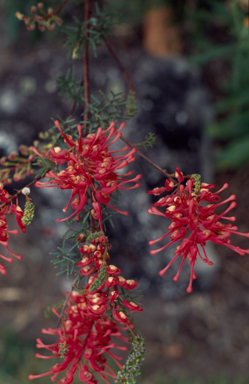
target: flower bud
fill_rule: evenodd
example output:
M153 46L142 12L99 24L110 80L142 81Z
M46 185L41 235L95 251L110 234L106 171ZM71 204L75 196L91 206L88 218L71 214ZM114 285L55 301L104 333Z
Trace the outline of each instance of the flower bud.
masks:
M18 19L22 21L24 19L24 15L22 13L18 12L16 12L15 15Z
M37 11L37 7L36 6L32 6L31 9L31 14L33 14Z

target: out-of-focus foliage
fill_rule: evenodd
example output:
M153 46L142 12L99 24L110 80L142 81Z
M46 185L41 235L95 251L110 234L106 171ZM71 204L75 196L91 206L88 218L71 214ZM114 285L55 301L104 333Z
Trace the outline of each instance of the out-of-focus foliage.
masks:
M20 27L20 23L18 19L16 18L15 14L17 10L24 13L29 13L30 9L33 4L33 0L24 0L26 1L18 0L5 0L3 4L3 8L6 14L6 31L8 39L11 42L16 42L17 38L18 38L18 34ZM33 32L32 36L38 35L37 34L37 32Z
M132 24L141 22L143 15L151 9L156 8L168 6L174 9L175 14L176 18L183 13L184 7L186 3L187 5L187 0L118 0L120 1L112 0L108 0L109 7L115 15L117 22L120 23Z
M216 164L218 169L236 168L249 160L249 114L248 110L249 102L249 73L248 69L249 55L249 6L246 0L201 0L197 1L185 0L180 1L162 0L155 1L149 0L118 1L108 0L108 4L115 14L118 22L131 24L141 22L143 15L150 9L155 7L170 6L175 14L172 22L177 21L186 45L190 46L192 61L199 65L205 65L211 62L222 62L227 68L227 76L222 75L222 79L218 78L212 81L217 82L220 93L219 101L215 106L217 118L216 122L207 128L207 134L219 142L219 148L216 155Z
M248 70L249 54L249 21L246 9L241 5L244 1L232 0L228 2L218 1L205 1L203 6L197 7L188 13L188 17L192 19L192 26L194 46L194 62L200 64L205 64L213 60L219 61L226 65L228 74L225 79L219 85L223 95L220 101L216 103L215 107L217 115L217 121L207 128L207 133L215 139L220 141L220 149L217 151L216 162L218 169L236 168L249 160L249 74Z
M21 23L15 15L17 11L23 14L30 14L31 7L37 4L40 1L28 0L3 0L3 2L0 6L0 11L4 13L6 20L5 25L7 38L10 43L21 44L20 39L29 37L28 38L31 42L35 41L44 35L36 28L34 31L29 31L30 34L20 35L20 31L26 29L24 24ZM44 4L44 8L47 9L51 4L50 0L45 0L41 2ZM53 8L55 9L61 4L61 0L54 0L53 3ZM50 38L57 35L57 31L50 32L49 37ZM79 2L83 0L78 0Z

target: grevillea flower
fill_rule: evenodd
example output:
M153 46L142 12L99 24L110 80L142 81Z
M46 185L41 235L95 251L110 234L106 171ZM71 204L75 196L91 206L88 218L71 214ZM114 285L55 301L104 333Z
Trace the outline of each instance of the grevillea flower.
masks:
M132 290L137 287L138 282L130 279L126 280L123 276L120 276L121 270L114 265L106 265L109 258L108 250L110 247L106 236L101 236L91 241L91 245L84 245L80 247L80 251L83 255L82 260L76 265L81 268L79 274L86 276L91 275L85 289L90 292L103 296L101 300L98 297L97 308L95 305L95 310L99 312L104 313L107 307L112 310L113 319L122 324L132 328L133 326L127 315L125 313L127 308L130 313L143 310L140 306L132 302L122 298L118 291L119 286L124 290Z
M8 227L6 215L14 213L15 215L16 221L19 227L24 234L26 231L26 225L22 223L23 211L19 206L12 203L7 204L10 197L7 191L3 189L3 185L0 181L0 202L4 204L0 205L0 244L4 246L9 253L18 259L22 259L22 257L13 253L9 248L8 242L9 234L13 234L18 235L18 229L10 230L9 231ZM0 253L0 258L10 263L14 262L11 257L7 257L1 254ZM7 272L5 266L2 264L0 264L0 271L4 276Z
M59 221L66 220L75 215L77 220L79 219L79 214L84 208L87 202L87 196L91 197L93 209L91 213L94 218L100 221L101 230L102 230L101 217L101 204L108 206L123 214L127 215L127 212L121 212L116 208L109 205L111 194L118 190L137 188L140 184L136 182L143 176L139 175L130 179L125 178L131 175L132 171L122 175L115 172L124 168L131 162L135 160L134 154L137 149L131 149L127 154L120 154L130 148L126 145L122 150L110 151L109 146L121 137L121 130L124 126L123 122L118 130L116 130L114 121L110 124L109 128L104 131L100 126L95 134L88 134L86 138L81 137L82 126L78 125L79 138L75 142L70 135L65 135L60 126L60 122L55 120L55 124L64 138L64 142L68 145L68 150L63 150L59 147L51 148L45 156L41 154L34 148L34 152L40 156L45 157L57 164L66 164L66 168L57 174L51 170L45 175L51 181L43 182L36 182L35 187L57 187L72 190L71 196L68 203L63 211L67 213L70 203L74 211L68 218L56 220ZM129 187L123 185L131 182L136 184Z
M163 276L167 270L180 255L182 260L177 273L173 280L177 281L184 262L187 258L191 268L190 279L187 292L192 292L192 283L196 276L194 272L195 263L198 256L208 265L212 265L205 250L205 246L208 241L228 247L242 256L249 253L249 249L242 249L231 244L230 235L235 234L249 238L249 233L244 233L238 232L238 228L230 223L224 223L219 220L235 222L236 218L234 216L228 217L227 213L237 205L235 201L236 197L234 194L222 201L218 194L229 187L228 183L224 184L222 188L214 193L210 191L216 186L200 182L198 175L193 175L185 184L181 184L184 180L182 173L176 167L175 177L179 182L170 179L166 180L165 188L157 188L146 193L157 195L166 191L171 192L153 204L152 208L148 209L148 213L162 216L172 220L167 233L156 240L150 241L148 245L153 245L168 236L170 236L171 241L159 249L149 252L153 255L165 249L177 241L181 241L181 244L176 247L175 255L166 267L159 272L159 275ZM229 207L225 209L223 213L219 214L214 213L217 207L230 202ZM204 256L201 255L200 249L203 250ZM161 212L157 207L164 208Z
M107 376L116 377L114 371L108 366L105 354L109 355L115 362L119 368L123 368L119 361L122 358L111 351L114 349L127 350L127 346L117 346L110 338L115 337L121 341L128 342L128 338L125 338L120 331L115 322L96 310L99 294L82 295L75 291L71 294L68 304L61 327L56 329L42 329L43 333L57 336L57 343L46 345L39 339L37 339L37 348L45 348L52 352L52 356L44 356L36 353L37 358L56 358L60 357L64 359L61 364L58 363L51 367L49 372L38 375L29 375L30 380L48 375L52 375L51 380L55 381L58 374L66 369L67 371L65 378L59 380L59 384L69 384L73 382L76 370L79 369L79 377L82 382L87 383L97 383L97 381L89 370L89 366L94 371L98 373L103 380L108 383ZM54 309L54 313L59 316L58 311Z
M107 251L109 248L105 235L94 239L91 244L81 247L81 252L84 255L82 261L77 264L84 271L80 274L86 275L89 271L89 267L94 275L90 277L83 294L73 291L65 309L62 321L62 327L55 329L42 329L43 333L57 336L57 343L46 345L39 339L37 339L37 348L45 348L52 352L52 356L44 356L36 353L36 357L49 359L59 357L65 360L60 364L56 364L50 368L50 371L40 375L29 375L30 380L48 375L52 375L50 380L55 381L58 374L63 371L67 370L66 375L63 379L59 380L58 384L68 384L72 383L77 369L79 370L79 377L82 382L87 383L96 384L97 380L91 371L98 373L101 378L108 384L107 376L115 378L117 375L107 363L106 355L109 355L117 365L120 370L124 367L119 362L122 358L114 353L113 349L127 350L127 346L120 346L114 343L112 338L114 337L128 344L129 339L121 334L122 329L131 331L134 327L127 312L142 311L142 308L129 300L123 299L118 291L118 287L133 289L138 284L132 280L128 281L123 278L114 280L116 284L107 284L109 280L122 272L116 266L112 265L107 266L106 262L109 258ZM100 277L100 272L103 271L103 265L107 269L104 278ZM59 317L57 310L53 308L53 312Z

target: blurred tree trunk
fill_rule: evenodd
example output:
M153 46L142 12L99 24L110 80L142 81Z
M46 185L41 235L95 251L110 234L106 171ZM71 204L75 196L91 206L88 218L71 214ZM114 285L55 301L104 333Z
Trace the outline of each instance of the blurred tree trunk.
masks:
M152 55L161 56L172 55L181 53L182 49L182 44L181 40L178 26L174 22L174 15L172 9L169 7L165 7L161 8L157 8L151 9L145 14L143 23L144 31L144 47L147 53Z

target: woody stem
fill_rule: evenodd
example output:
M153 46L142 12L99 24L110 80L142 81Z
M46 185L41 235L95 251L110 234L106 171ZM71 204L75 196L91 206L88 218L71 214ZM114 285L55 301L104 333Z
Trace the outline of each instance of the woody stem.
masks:
M113 57L116 62L116 63L121 71L129 89L131 92L135 92L131 81L127 72L125 68L122 64L117 56L110 45L106 40L105 42L106 46L110 53Z
M14 200L22 193L22 190L19 190L19 191L9 199L4 203L0 206L0 211L7 206ZM44 176L40 176L36 178L24 187L28 188L35 184L35 182L40 180Z
M54 13L54 15L56 15L60 13L63 8L69 0L64 0L62 3Z
M137 150L137 154L140 156L152 166L162 173L165 177L170 179L174 181L175 179L172 178L172 175L171 175L164 170L152 161L145 155L137 149L135 145L130 142L125 138L122 136L119 138L132 148L136 148Z
M84 108L84 121L85 119L84 127L84 131L88 130L87 129L87 122L89 118L89 113L88 108L89 110L90 97L89 76L89 47L87 42L86 46L86 50L85 53L83 57L83 75L84 95L84 101L85 99ZM90 10L91 12L90 5L90 0L85 0L85 14L84 18L85 24L85 37L88 42L89 36L88 27L88 23L90 16Z

